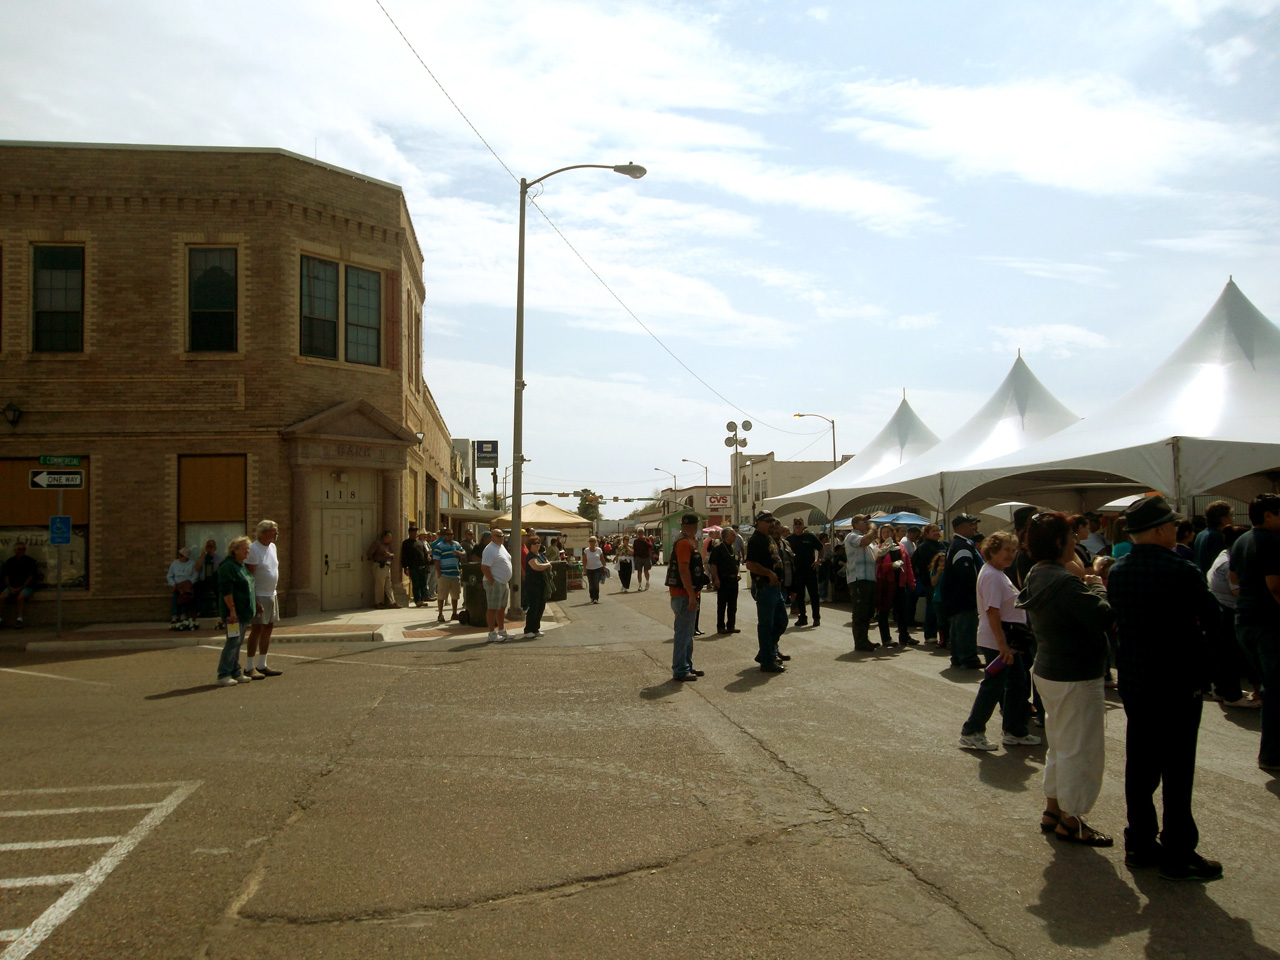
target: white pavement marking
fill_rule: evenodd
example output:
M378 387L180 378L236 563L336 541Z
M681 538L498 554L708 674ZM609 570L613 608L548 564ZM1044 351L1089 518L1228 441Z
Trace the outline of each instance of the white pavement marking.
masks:
M110 686L111 684L105 682L88 680L45 673L29 670L10 668L0 668L0 672L13 673L23 675L95 685Z
M171 788L173 784L169 782L159 782L157 783L148 783L97 785L61 788L40 788L0 790L0 796L27 796L74 793L147 790Z
M69 876L73 886L23 931L5 930L1 936L11 944L0 955L0 960L25 960L61 923L65 921L143 839L201 785L201 780L162 785L175 787L166 799L157 804L130 805L131 810L141 807L153 808L143 820L115 844L85 872ZM4 795L15 795L21 791L4 791ZM117 787L111 789L129 789L132 787ZM33 792L54 792L42 790Z
M102 837L80 838L57 840L22 842L0 843L0 852L18 851L44 849L54 849L93 845L105 845L117 842L121 838L117 836L106 836Z
M0 878L0 889L14 889L35 886L56 886L74 883L82 877L82 873L69 873L71 874L50 875L14 878Z
M337 663L379 667L406 670L411 668L401 665L376 663L372 662L343 660L324 657L315 657L277 653L271 653L270 657L295 659L325 663ZM203 649L222 650L221 646L200 645Z
M142 803L140 804L132 804L97 806L24 810L6 811L0 811L0 817L11 818L15 817L57 815L104 812L128 810L152 809L160 805L155 803Z

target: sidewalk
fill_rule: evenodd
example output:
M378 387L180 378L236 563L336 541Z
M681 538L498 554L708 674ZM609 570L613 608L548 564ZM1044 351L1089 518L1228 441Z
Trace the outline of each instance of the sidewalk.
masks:
M487 634L487 629L455 621L437 622L437 606L432 602L420 608L370 609L328 612L282 619L272 632L272 644L331 642L385 642L390 643ZM48 652L124 651L189 647L211 642L210 637L221 637L212 618L202 618L199 631L171 631L167 622L109 623L64 626L62 637L51 627L6 628L0 635L0 649ZM543 630L555 629L571 621L559 603L548 602L543 621Z

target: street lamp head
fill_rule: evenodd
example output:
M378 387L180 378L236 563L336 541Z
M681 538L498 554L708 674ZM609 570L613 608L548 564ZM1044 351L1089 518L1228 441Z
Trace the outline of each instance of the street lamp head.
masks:
M612 166L613 171L620 174L626 175L634 179L639 179L645 176L647 172L646 168L642 166L630 163L626 164Z

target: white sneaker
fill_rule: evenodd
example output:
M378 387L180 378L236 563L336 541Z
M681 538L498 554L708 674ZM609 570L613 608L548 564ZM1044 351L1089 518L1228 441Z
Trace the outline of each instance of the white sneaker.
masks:
M238 681L234 677L228 676L218 677L216 685L221 687L234 686L238 685Z
M1005 733L1002 737L1002 743L1006 745L1021 745L1032 746L1041 744L1042 741L1040 737L1030 734L1020 737Z
M542 635L538 632L532 632L526 631L521 635L521 639L526 640L530 640Z
M253 677L247 674L243 674L238 677L233 678L237 684L241 684L252 683L254 679Z
M959 739L959 744L962 748L967 749L986 751L993 751L997 749L997 745L990 742L983 733L974 733L976 734L962 735Z
M515 638L505 630L499 631L497 642L513 641Z
M496 642L500 642L497 633L494 631L490 631L487 638L487 642L491 643Z
M1239 700L1231 701L1221 700L1224 706L1249 709L1257 709L1261 708L1262 704L1261 700L1256 700L1243 696Z

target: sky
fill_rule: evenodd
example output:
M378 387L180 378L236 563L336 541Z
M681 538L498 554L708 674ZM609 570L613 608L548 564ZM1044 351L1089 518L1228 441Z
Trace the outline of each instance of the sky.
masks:
M1047 388L1081 417L1099 412L1164 359L1210 309L1229 276L1272 321L1280 320L1280 0L900 0L894 3L668 2L357 0L127 0L0 0L0 139L280 147L402 186L425 259L424 375L454 437L498 440L504 467L511 459L518 182L576 163L642 163L649 175L636 181L605 170L569 170L539 185L538 209L528 210L524 435L526 492L592 489L609 497L644 497L676 475L681 486L730 481L725 423L752 421L746 454L773 452L780 459L827 460L832 434L811 412L835 419L839 454L856 454L885 424L904 395L931 430L944 438L979 409L1020 353ZM622 517L633 505L607 502L604 517Z

